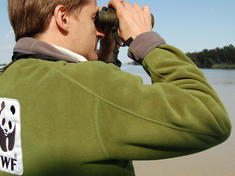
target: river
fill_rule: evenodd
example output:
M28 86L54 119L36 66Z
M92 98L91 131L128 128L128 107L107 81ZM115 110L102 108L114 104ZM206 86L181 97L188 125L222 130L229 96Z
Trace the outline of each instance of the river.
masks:
M223 143L211 149L202 152L187 156L176 158L163 160L151 161L134 161L136 176L235 176L235 131L233 130L229 139ZM233 128L235 125L235 70L226 70L206 69L202 69L202 71L205 75L208 81L217 93L225 106L230 117ZM135 66L123 65L122 70L141 76L143 79L144 84L151 84L151 81L149 77L142 68L141 66Z

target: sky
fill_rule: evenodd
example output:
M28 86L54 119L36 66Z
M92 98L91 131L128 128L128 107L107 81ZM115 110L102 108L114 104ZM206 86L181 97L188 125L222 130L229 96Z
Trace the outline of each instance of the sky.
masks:
M162 1L156 0L128 0L132 4L137 3L142 6L147 5L151 7L151 11L155 18L155 26L153 30L161 35L167 43L176 47L184 52L188 52L199 51L205 49L212 49L218 47L222 47L231 44L235 46L235 0L166 0ZM14 37L14 33L9 23L7 11L7 0L0 0L0 23L1 21L0 30L0 64L5 63L9 63L11 60L12 50L15 44ZM123 62L127 62L132 61L127 58L127 48L121 48L119 58ZM107 0L97 0L98 5L107 5L109 1Z

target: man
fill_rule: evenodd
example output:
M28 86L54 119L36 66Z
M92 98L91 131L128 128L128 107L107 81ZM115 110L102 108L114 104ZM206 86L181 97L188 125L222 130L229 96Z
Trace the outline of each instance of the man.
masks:
M214 91L207 82L201 71L179 50L166 44L162 38L156 33L151 31L151 15L149 7L141 7L137 4L133 5L121 0L111 0L109 6L115 9L120 22L119 37L123 42L131 37L135 40L129 46L129 56L141 63L146 71L151 77L153 85L143 85L141 78L122 71L116 66L110 62L113 48L113 41L108 33L104 33L94 25L94 21L97 11L96 0L87 1L53 0L8 0L10 20L14 30L17 42L14 49L13 62L1 73L0 80L0 114L1 130L2 128L0 155L2 161L0 165L0 176L15 174L27 176L77 175L82 176L134 176L134 171L131 160L151 160L168 158L186 155L208 149L226 140L230 134L231 126L225 108ZM98 57L96 50L98 39L101 39L101 46L98 59L105 61L97 61Z

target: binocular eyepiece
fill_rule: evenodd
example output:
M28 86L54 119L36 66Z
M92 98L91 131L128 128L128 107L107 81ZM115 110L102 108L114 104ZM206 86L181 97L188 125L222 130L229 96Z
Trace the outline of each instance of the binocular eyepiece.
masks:
M109 26L113 26L115 24L119 25L119 21L118 18L114 9L112 8L103 7L101 11L98 11L96 16L95 19L95 25L101 27ZM154 25L154 17L151 13L152 21L152 28Z

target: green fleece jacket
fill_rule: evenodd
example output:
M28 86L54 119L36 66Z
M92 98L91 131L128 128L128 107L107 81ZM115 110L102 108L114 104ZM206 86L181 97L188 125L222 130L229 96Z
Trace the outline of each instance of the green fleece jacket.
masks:
M208 149L226 140L230 133L231 127L226 110L215 92L209 84L201 71L181 51L167 44L162 44L150 51L144 58L142 63L144 68L152 80L152 85L144 85L140 77L125 72L113 64L108 64L98 61L72 63L65 61L51 61L33 58L21 59L10 65L0 76L0 98L5 98L18 100L20 106L21 142L23 169L23 176L128 176L134 176L134 171L131 160L152 160L168 158L186 155ZM4 167L10 170L17 166L14 159L5 157L6 153L0 147L0 168ZM6 176L12 174L0 171L0 176ZM5 106L2 99L2 113ZM19 109L14 110L11 106L11 114Z

